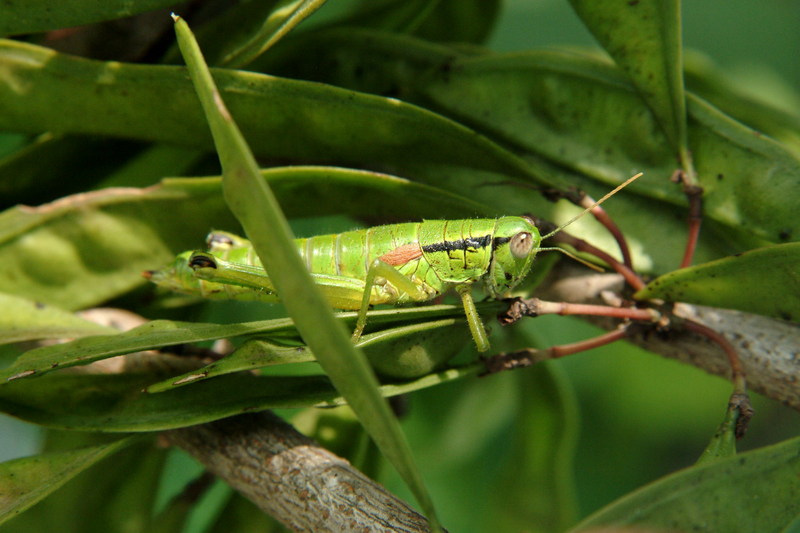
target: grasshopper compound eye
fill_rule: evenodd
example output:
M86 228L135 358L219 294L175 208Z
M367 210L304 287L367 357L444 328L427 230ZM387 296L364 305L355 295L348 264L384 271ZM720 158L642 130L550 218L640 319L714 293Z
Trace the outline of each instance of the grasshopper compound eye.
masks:
M213 258L206 254L199 253L195 253L190 257L189 261L189 265L192 269L207 268L211 268L216 269L217 265Z
M534 243L531 233L527 232L519 232L512 237L509 244L509 248L513 257L520 259L527 257L530 253Z

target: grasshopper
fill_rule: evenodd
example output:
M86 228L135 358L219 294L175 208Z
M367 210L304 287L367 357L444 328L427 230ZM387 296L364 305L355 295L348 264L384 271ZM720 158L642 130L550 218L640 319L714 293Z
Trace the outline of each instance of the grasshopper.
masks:
M471 333L478 350L482 352L489 350L487 333L476 309L470 289L480 281L491 298L500 298L519 284L532 269L534 258L539 251L561 249L541 247L543 240L557 233L642 175L636 174L571 220L543 237L531 218L524 216L508 216L494 219L430 220L381 226L335 234L296 239L295 244L315 282L320 286L333 308L359 311L353 339L358 340L366 324L367 311L371 305L388 304L398 305L431 301L452 288L459 294ZM279 301L275 288L252 247L246 239L225 232L212 232L207 240L208 252L183 252L167 269L144 273L152 282L175 291L212 298L254 300L270 302Z

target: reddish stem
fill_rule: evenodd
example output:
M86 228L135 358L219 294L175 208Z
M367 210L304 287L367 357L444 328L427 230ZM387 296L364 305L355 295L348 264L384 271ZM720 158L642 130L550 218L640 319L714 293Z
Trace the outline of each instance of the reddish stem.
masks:
M605 210L600 206L595 206L591 211L592 215L608 230L618 244L623 260L624 265L633 272L632 258L629 247L623 233ZM581 205L586 208L592 205L596 201L587 195L581 200Z
M702 222L703 202L702 196L704 191L702 187L692 183L688 183L686 173L681 170L676 170L671 179L673 182L681 183L689 204L687 241L682 261L680 267L684 268L691 266L699 237Z
M683 325L686 329L702 335L710 339L723 349L728 359L731 370L731 379L734 386L734 390L729 401L729 410L739 412L736 420L735 435L737 439L741 439L746 432L749 421L753 417L754 411L747 392L746 377L737 352L724 336L718 332L706 326L686 319Z
M554 346L545 350L550 358L558 358L603 346L624 338L628 335L625 327L606 333L593 338L569 344Z
M578 251L588 253L593 255L605 262L617 272L624 277L626 281L634 290L641 290L645 285L644 281L631 269L627 266L621 263L607 253L583 240L562 231L562 232L552 237L552 240L570 245Z
M645 309L621 307L613 307L601 305L546 301L536 298L517 299L510 305L507 311L498 317L501 324L506 325L513 323L526 316L534 317L546 314L571 315L581 315L602 316L654 323L659 321L661 317L660 313L653 309Z
M620 307L612 307L601 305L572 303L564 302L549 302L539 300L538 314L579 315L604 316L615 318L623 318L632 320L653 322L659 320L659 313L651 309L624 308Z
M558 358L603 346L624 338L627 334L626 329L622 328L590 339L569 344L554 346L544 350L529 348L505 354L500 354L485 360L486 371L483 375L530 366L539 361Z
M736 350L728 341L725 337L718 332L704 325L689 320L684 321L684 327L689 330L704 336L716 343L726 354L731 370L731 377L737 392L743 392L746 390L745 379L745 374Z
M681 268L685 268L691 266L699 237L702 221L702 215L696 216L690 213L688 221L688 230L687 241L684 254L680 266ZM702 205L702 199L698 197L696 202L701 205ZM702 210L701 206L696 209Z

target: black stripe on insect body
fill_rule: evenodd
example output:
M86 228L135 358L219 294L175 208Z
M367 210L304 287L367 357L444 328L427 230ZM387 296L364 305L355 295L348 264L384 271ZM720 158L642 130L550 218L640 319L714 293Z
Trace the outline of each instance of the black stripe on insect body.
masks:
M492 242L492 236L488 234L480 237L472 237L451 241L443 241L423 246L422 249L425 253L446 252L471 249L480 249L489 246Z
M492 250L493 252L500 246L507 243L512 239L508 237L497 237L492 240Z

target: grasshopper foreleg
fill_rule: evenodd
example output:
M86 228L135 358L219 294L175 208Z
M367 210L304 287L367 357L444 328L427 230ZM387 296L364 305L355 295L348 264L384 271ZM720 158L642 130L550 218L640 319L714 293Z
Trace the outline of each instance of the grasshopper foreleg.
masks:
M460 295L470 330L479 352L484 352L488 350L490 346L484 325L477 311L471 292L471 284L462 284L456 286L456 290Z

